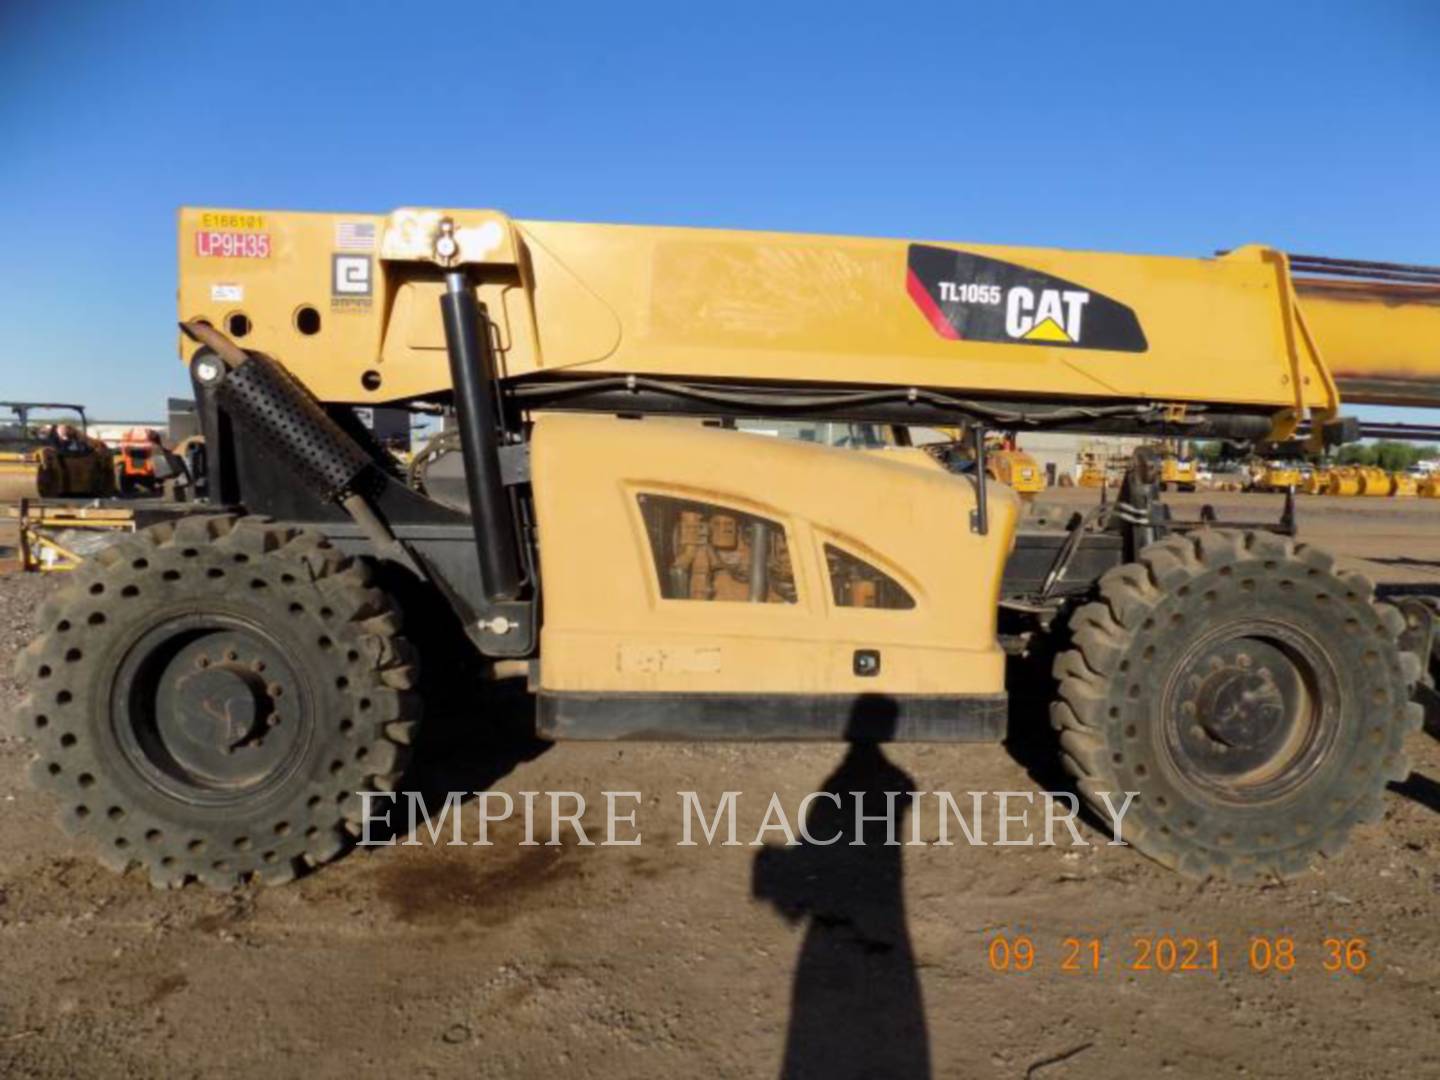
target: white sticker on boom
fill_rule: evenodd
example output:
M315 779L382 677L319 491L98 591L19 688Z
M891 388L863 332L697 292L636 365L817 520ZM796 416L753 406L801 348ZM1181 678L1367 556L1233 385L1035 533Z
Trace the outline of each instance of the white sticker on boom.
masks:
M223 303L233 303L244 302L244 286L240 284L225 283L212 284L210 292L212 302Z
M339 220L335 224L335 248L341 251L358 251L369 252L374 250L376 239L376 227L375 222Z

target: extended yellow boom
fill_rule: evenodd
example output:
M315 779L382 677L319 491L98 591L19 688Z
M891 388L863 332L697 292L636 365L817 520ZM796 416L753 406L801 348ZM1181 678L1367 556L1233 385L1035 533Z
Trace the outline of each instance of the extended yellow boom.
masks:
M439 303L446 271L464 270L492 322L498 376L514 383L613 376L666 381L698 380L778 387L884 388L1090 405L1129 402L1166 407L1171 418L1199 409L1271 419L1279 439L1308 411L1328 420L1338 410L1338 392L1298 309L1284 254L1261 247L1244 248L1211 260L789 234L519 221L491 211L401 210L387 216L232 212L195 209L180 213L180 312L185 319L210 321L247 346L275 354L323 400L375 405L445 393L451 386Z

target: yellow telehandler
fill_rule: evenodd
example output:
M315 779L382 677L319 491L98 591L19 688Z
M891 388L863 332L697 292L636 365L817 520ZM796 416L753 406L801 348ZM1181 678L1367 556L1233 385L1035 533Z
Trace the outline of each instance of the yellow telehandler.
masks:
M1184 874L1250 880L1297 874L1379 813L1386 783L1406 776L1405 736L1421 723L1413 697L1431 626L1375 599L1370 582L1293 535L1293 523L1232 529L1167 514L1153 455L1138 453L1116 497L1069 527L1024 525L1016 493L986 478L986 432L1051 430L1284 444L1306 419L1313 449L1353 439L1336 372L1351 371L1365 395L1415 394L1412 359L1436 353L1438 307L1325 284L1356 264L1318 265L1307 287L1285 254L1262 246L1191 260L921 241L522 221L491 210L404 209L385 215L194 209L178 217L180 339L205 434L208 502L192 517L142 530L91 558L40 614L41 635L21 657L22 723L40 751L33 776L112 867L140 865L157 885L281 882L344 851L362 813L361 791L397 787L420 721L414 649L401 623L432 633L451 616L483 669L529 668L539 733L551 739L996 740L1032 717L1008 715L1007 645L1033 668L1011 691L1042 687L1032 664L1048 656L1056 753L1092 808L1133 795L1124 836L1144 853ZM904 444L869 453L730 429L753 417L968 430L976 467L960 475ZM449 496L408 485L354 415L379 405L444 413L453 431ZM1348 336L1347 314L1388 332L1380 367L1366 359L1374 335Z

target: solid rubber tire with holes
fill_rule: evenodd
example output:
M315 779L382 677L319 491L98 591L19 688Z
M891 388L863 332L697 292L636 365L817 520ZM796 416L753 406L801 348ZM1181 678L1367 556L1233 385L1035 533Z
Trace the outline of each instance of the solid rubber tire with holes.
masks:
M1157 542L1101 578L1098 599L1077 609L1068 621L1072 647L1055 658L1058 697L1051 707L1052 724L1059 733L1063 760L1086 801L1106 823L1111 817L1099 793L1107 791L1117 808L1128 790L1139 794L1123 820L1123 839L1160 863L1194 878L1219 877L1243 881L1300 874L1319 856L1336 856L1354 825L1382 817L1385 784L1409 774L1402 740L1421 725L1422 709L1410 699L1420 672L1419 659L1396 645L1405 621L1395 607L1373 601L1373 584L1361 574L1338 568L1330 554L1274 533L1207 529ZM1338 704L1324 725L1332 742L1291 789L1269 802L1244 803L1193 784L1166 749L1163 712L1167 682L1183 666L1188 643L1228 622L1238 626L1249 620L1268 620L1317 648L1336 678Z
M40 637L21 653L15 670L28 692L19 709L19 723L39 751L30 774L37 786L61 799L61 821L68 831L94 839L105 864L121 872L139 862L157 887L175 887L192 878L222 890L248 879L277 884L341 854L362 810L357 790L392 789L404 768L418 718L413 654L400 634L400 615L387 595L371 585L368 565L343 555L316 533L254 517L215 514L156 525L116 543L90 559L39 613ZM306 738L296 740L291 762L270 788L221 807L193 802L160 789L122 752L110 696L126 657L150 629L188 613L208 614L265 628L284 648L307 705Z

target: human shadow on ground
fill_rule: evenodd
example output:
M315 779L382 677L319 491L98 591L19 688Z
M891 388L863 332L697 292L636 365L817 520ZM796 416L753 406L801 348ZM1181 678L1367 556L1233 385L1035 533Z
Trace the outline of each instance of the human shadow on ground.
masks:
M879 743L894 735L898 713L895 701L882 695L867 695L856 702L847 726L848 749L836 769L825 779L809 805L799 846L761 848L752 866L752 895L773 905L789 923L807 924L792 983L789 1023L780 1075L787 1080L860 1077L916 1078L931 1076L929 1045L921 989L906 918L903 890L902 846L887 845L887 793L894 793L894 838L902 845L907 834L904 819L916 781L886 757Z

